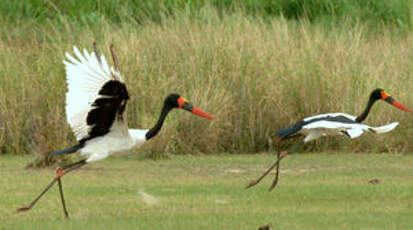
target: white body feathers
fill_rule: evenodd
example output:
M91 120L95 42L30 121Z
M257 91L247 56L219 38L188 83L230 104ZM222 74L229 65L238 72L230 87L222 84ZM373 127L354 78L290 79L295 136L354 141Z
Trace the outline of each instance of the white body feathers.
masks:
M87 144L80 151L82 155L88 156L87 162L89 162L101 160L107 157L112 153L126 150L130 149L134 147L140 147L146 140L145 135L148 130L129 129L129 135L125 136L123 133L117 132L115 128L114 131L110 131L107 135L95 138L87 142Z

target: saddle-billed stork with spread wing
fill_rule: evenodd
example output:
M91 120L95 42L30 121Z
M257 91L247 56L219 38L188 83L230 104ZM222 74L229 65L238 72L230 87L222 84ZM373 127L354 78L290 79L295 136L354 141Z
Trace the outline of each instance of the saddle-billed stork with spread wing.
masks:
M270 167L266 170L262 176L248 184L245 188L249 188L257 184L275 167L276 167L275 177L269 190L272 190L278 182L280 161L290 152L297 148L299 146L310 141L317 139L322 136L332 135L345 135L351 139L359 137L363 132L368 131L378 134L386 133L394 129L398 124L398 122L394 122L380 127L373 127L360 123L366 119L374 103L378 100L383 100L399 109L409 112L411 111L396 101L384 90L379 87L371 92L369 100L363 113L357 117L343 113L332 113L322 114L306 118L287 128L276 131L278 148L277 161ZM280 147L281 141L289 138L301 136L300 135L306 136L303 140L286 151L280 152Z
M65 216L69 217L65 204L61 180L62 176L91 162L101 160L107 157L112 153L138 147L158 134L168 113L175 108L183 109L210 120L215 118L194 106L178 94L171 94L165 98L159 118L155 125L150 129L128 129L125 111L129 96L123 77L119 70L118 60L112 45L110 49L115 68L109 66L104 56L99 53L94 42L94 52L90 53L83 49L83 54L74 46L75 58L66 52L67 60L63 61L66 68L68 91L66 95L66 110L67 120L79 143L64 150L50 152L48 156L53 156L78 152L86 158L78 162L57 169L55 178L50 183L29 205L21 207L17 211L26 211L31 209L37 202L54 184L58 182L61 199Z

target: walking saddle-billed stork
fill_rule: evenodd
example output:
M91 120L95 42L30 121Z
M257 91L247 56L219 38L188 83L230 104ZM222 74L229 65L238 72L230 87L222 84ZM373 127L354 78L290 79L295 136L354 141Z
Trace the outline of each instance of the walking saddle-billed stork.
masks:
M367 118L367 117L373 104L378 100L383 100L399 109L409 112L411 111L396 101L383 89L377 88L371 92L369 100L363 113L357 117L343 113L332 113L322 114L306 118L287 128L276 131L278 148L277 161L263 173L263 175L256 180L249 183L246 187L247 188L251 187L257 184L275 167L276 167L275 177L269 189L271 191L276 185L278 181L279 169L280 162L287 154L295 149L299 146L307 142L317 139L322 136L333 135L345 135L352 139L360 136L365 131L369 131L378 134L389 132L395 128L398 124L398 122L394 122L380 127L373 127L360 123ZM301 135L306 135L303 140L286 151L280 152L280 145L282 140L299 136Z
M117 57L111 44L110 50L114 64L114 68L109 66L103 55L100 55L94 42L94 52L89 54L87 50L83 50L83 54L74 46L74 52L77 59L66 53L67 60L63 61L66 68L68 91L66 95L66 110L67 120L79 143L67 149L51 152L50 151L49 156L53 156L73 153L78 151L86 158L78 162L57 169L55 178L50 183L28 206L24 206L18 209L18 211L25 211L31 209L42 196L58 181L61 199L65 216L68 217L68 213L65 205L61 180L62 176L91 162L101 160L115 152L130 149L134 147L138 147L158 134L168 113L175 108L183 109L191 112L196 115L212 120L214 117L204 112L191 104L185 99L177 94L171 94L165 98L159 118L156 124L150 130L128 129L125 110L129 95L123 77L120 72Z

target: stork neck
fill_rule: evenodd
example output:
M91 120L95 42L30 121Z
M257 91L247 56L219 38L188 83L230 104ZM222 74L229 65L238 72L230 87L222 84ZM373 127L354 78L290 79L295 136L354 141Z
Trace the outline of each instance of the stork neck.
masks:
M369 113L371 108L376 101L378 99L376 99L372 96L371 96L365 108L365 109L362 114L359 115L356 119L356 121L360 123L366 119Z
M161 112L161 113L157 122L146 134L146 140L148 140L156 136L161 129L163 125L163 123L166 117L173 107L170 105L166 103L165 102Z

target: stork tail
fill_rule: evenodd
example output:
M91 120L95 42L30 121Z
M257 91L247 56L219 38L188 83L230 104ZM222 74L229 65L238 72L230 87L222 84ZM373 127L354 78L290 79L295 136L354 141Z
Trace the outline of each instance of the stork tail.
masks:
M280 138L284 139L295 134L299 131L300 131L305 122L301 121L291 126L284 129L278 130L277 129L276 133Z
M83 144L78 144L76 145L71 147L63 150L49 152L48 154L49 156L53 156L67 154L73 153L77 151L83 147Z

